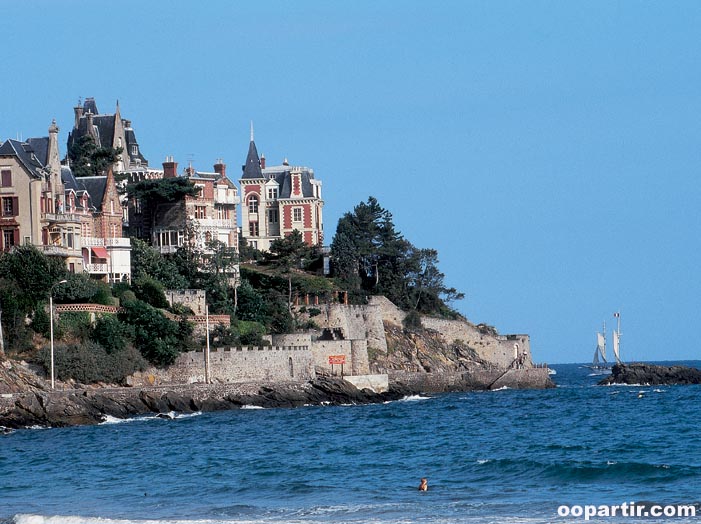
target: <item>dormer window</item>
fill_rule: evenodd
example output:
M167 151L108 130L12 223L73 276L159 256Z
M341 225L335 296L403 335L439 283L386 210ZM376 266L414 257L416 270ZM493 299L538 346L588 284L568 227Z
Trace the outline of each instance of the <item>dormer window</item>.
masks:
M278 188L276 187L269 187L268 190L268 199L270 200L274 200L278 198Z

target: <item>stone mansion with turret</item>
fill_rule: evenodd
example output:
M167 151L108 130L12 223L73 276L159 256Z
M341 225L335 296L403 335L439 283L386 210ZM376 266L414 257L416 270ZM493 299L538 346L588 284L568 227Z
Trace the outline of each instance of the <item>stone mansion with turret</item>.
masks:
M91 277L109 282L131 281L130 236L143 239L163 253L172 253L188 241L204 249L210 240L216 240L237 251L239 234L253 247L266 251L272 242L298 230L307 244L321 246L324 240L322 186L311 168L291 165L286 159L280 165L266 166L265 157L258 154L252 131L247 155L240 180L241 198L235 184L227 175L223 159L214 162L212 171L197 170L190 164L180 172L174 157L167 157L160 168L150 165L142 152L130 120L123 118L118 101L114 113L101 114L93 97L73 107L73 126L67 137L67 151L84 136L89 136L97 147L122 149L114 164L100 176L75 177L66 153L59 152L59 129L54 120L49 127L48 136L0 142L0 248L5 251L22 244L32 244L48 255L60 257L71 272L88 272ZM179 205L167 205L148 211L148 221L143 202L127 199L125 188L128 183L174 177L186 177L201 190L196 197L187 197ZM237 213L241 203L240 229Z

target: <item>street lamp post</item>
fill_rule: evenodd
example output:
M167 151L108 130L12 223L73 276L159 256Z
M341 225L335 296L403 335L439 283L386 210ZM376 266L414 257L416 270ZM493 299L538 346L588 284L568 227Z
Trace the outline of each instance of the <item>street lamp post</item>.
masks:
M64 279L54 284L50 289L49 297L50 315L50 364L51 384L51 388L55 390L54 356L54 340L53 317L53 294L54 288L58 285L63 284L68 282Z

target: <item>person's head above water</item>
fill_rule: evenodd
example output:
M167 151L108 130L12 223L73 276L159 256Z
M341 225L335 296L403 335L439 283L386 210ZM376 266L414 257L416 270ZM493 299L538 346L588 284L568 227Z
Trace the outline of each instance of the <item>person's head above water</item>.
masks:
M420 484L418 489L421 491L427 491L428 489L427 478L421 478Z

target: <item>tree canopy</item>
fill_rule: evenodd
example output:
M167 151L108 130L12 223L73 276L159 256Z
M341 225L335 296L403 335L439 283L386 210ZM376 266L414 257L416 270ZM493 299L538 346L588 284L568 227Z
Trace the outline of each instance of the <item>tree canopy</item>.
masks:
M67 154L73 175L77 177L90 176L100 176L113 164L119 159L119 155L123 152L123 148L98 147L91 136L84 135L73 142L69 148Z
M433 249L419 249L406 239L396 229L390 212L382 207L374 197L369 197L367 201L359 203L352 211L343 215L339 221L336 234L331 245L334 275L340 285L345 286L354 301L362 301L365 295L374 294L384 295L402 309L451 316L457 315L446 303L461 299L465 296L453 288L446 287L443 273L438 270L438 252Z

